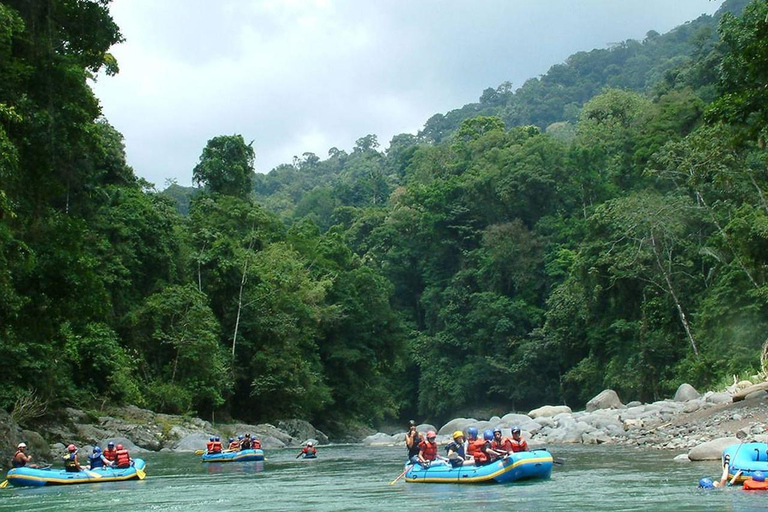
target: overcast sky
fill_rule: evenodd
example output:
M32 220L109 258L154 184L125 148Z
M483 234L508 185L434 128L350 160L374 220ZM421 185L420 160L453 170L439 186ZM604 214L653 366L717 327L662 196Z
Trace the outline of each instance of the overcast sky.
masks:
M94 88L108 120L125 136L128 160L138 175L163 188L168 178L189 186L193 169L207 140L218 135L242 134L255 147L257 172L265 172L305 152L314 152L324 160L332 147L350 151L356 139L374 133L385 150L393 134L418 132L429 117L477 101L483 90L509 80L515 88L578 51L600 48L628 39L643 39L650 29L663 33L702 14L713 14L723 0L113 0L110 9L126 40L112 49L121 69L117 77L100 77Z

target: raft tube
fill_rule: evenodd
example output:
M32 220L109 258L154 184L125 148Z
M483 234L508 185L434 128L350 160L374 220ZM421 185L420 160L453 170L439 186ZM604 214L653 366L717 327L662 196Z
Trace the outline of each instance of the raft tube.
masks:
M729 478L732 478L740 470L742 473L736 482L742 483L747 480L752 478L754 472L759 471L768 474L768 444L764 443L743 443L731 445L723 450L722 460L724 464L726 455L730 455Z
M92 470L84 470L77 472L68 472L63 469L44 469L27 467L15 468L8 471L6 478L10 484L17 486L35 486L58 485L111 482L135 479L139 479L138 470L144 470L146 464L143 459L134 459L133 466L126 468L100 468Z
M316 454L312 454L306 453L308 454L303 454L302 458L305 459L313 459L317 458L317 456Z
M405 482L416 483L465 483L469 484L490 482L505 483L528 479L548 479L551 475L553 459L548 451L541 449L530 451L513 453L501 460L482 466L477 466L470 464L454 467L439 460L426 468L418 464L413 465L405 474Z
M220 453L210 454L202 454L202 462L235 462L258 461L264 461L264 452L260 449L245 449L247 450L233 451L225 451Z

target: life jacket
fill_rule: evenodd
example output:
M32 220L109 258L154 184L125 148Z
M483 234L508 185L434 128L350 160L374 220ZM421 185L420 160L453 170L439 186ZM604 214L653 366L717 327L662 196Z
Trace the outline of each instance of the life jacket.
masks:
M222 443L219 441L215 441L213 444L212 448L212 452L215 453L220 453L222 450Z
M254 449L261 449L261 444L259 440L253 439L251 444L251 448Z
M313 447L309 447L307 446L303 448L302 452L305 454L316 455L317 450Z
M17 450L12 459L12 466L15 468L24 467L26 464L26 458L21 458L21 460L18 456L22 453L21 450Z
M229 449L230 451L234 451L239 450L240 444L239 446L239 442L235 441L233 441L233 442L229 444Z
M495 450L502 451L509 451L507 447L512 445L509 445L509 440L505 438L500 440L498 440L494 438L494 439L491 443L491 448Z
M510 440L511 450L514 452L528 451L528 447L527 442L523 439L515 440L514 438Z
M453 451L458 454L461 459L465 459L465 448L463 443L459 443L455 441L453 441L445 447L446 453Z
M768 490L768 481L757 481L751 478L743 482L743 490Z
M75 472L80 471L76 453L72 452L74 453L69 453L63 456L65 469L68 472Z
M104 467L104 462L101 454L94 454L96 453L89 455L89 461L91 469L94 469Z
M484 453L483 448L485 444L485 440L481 439L476 439L469 442L467 449L468 455L472 456L475 460L475 464L480 464L484 463L488 461L488 456Z
M212 441L210 441L206 443L206 449L208 453L213 453L214 449L214 442Z
M130 456L128 450L124 449L116 451L116 466L119 468L125 468L130 467Z
M421 454L424 459L428 461L434 461L437 457L437 443L430 443L426 441L422 441L419 445L419 449Z
M113 448L112 450L108 449L105 449L102 453L105 459L106 459L111 462L115 461L117 451Z

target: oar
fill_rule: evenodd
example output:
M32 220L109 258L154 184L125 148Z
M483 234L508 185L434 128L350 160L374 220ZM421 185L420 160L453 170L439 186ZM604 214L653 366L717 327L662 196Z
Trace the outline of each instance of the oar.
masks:
M206 450L199 449L194 452L195 455L202 455L206 453Z
M135 467L137 476L139 480L143 480L146 478L146 474L145 473L141 468Z
M8 480L4 480L1 484L0 482L0 488L6 488L8 486L9 482Z
M398 481L411 469L413 465L412 464L408 466L407 465L404 471L394 480L389 483L389 485L393 485L394 484Z
M103 475L97 472L89 470L83 470L90 478L97 479L101 479Z
M553 465L559 466L563 466L565 464L565 460L561 458L554 458L553 461Z

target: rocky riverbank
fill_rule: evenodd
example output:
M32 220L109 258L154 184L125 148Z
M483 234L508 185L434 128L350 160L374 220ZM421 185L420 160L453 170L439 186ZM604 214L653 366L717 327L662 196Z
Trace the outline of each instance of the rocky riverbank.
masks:
M449 442L452 432L474 426L480 431L501 427L504 435L510 435L509 428L518 426L531 447L568 443L633 445L644 448L675 450L679 455L676 459L681 461L719 459L724 446L740 442L736 435L740 430L747 434L748 440L767 442L766 425L768 421L768 383L755 385L743 380L724 391L701 394L688 384L681 385L673 398L648 404L633 402L624 405L613 390L605 390L588 402L585 410L574 412L567 406L543 406L525 414L512 413L487 419L457 418L438 428L433 425L423 424L418 427L419 431L436 430L440 445ZM378 433L363 439L364 443L371 446L403 445L405 432L392 435Z
M260 424L254 425L241 423L219 424L213 425L203 419L155 413L135 406L112 409L107 413L91 413L71 408L65 409L56 421L40 422L31 430L24 429L17 425L8 414L0 410L0 455L3 467L7 467L18 443L24 441L29 447L28 452L33 455L35 461L51 461L64 451L66 444L74 443L89 453L92 446L98 444L103 447L109 440L122 444L134 454L150 451L164 451L193 452L204 447L210 436L218 435L224 440L242 433L250 433L260 439L263 447L269 449L298 446L310 439L317 444L328 444L328 437L305 420L293 419L280 421L275 424Z

